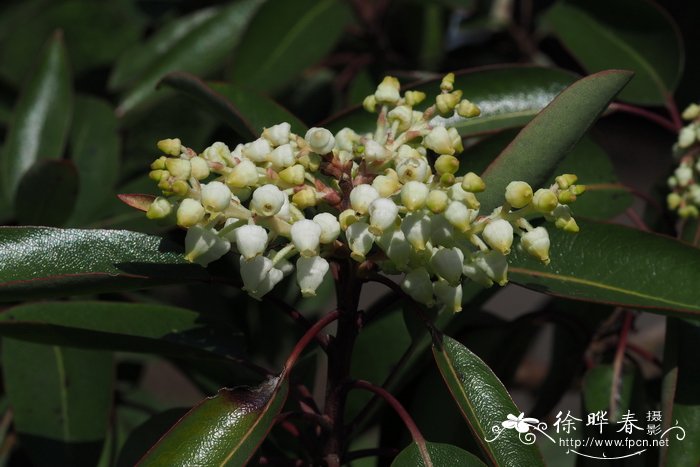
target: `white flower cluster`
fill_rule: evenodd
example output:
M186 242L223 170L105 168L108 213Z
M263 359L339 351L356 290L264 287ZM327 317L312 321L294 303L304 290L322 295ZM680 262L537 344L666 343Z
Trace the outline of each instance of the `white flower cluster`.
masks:
M462 280L470 279L484 286L507 283L507 260L516 235L523 250L545 263L549 262L550 239L545 227L533 227L526 218L542 216L567 232L579 230L568 206L584 189L571 174L559 176L553 186L534 192L526 182L514 181L507 186L504 204L486 216L480 215L477 194L485 189L484 181L473 172L457 177L460 161L454 155L463 151L462 140L456 129L431 124L434 114L476 117L480 109L453 90L454 74L446 75L435 103L422 112L413 108L427 97L420 91L407 91L401 96L398 79L387 76L372 95L364 100L365 109L379 114L375 133L361 135L346 127L334 135L325 128L312 128L302 137L291 132L288 122L265 129L258 140L237 146L231 151L224 143L216 142L199 154L174 139L160 141L157 146L166 154L153 162L151 175L165 195L154 200L146 214L153 219L173 218L179 226L187 229L186 258L203 266L234 250L240 257L240 271L246 292L259 299L294 270L303 296L313 296L329 270L328 259L349 257L359 263L370 261L386 273L405 273L401 286L412 298L426 305L443 304L455 312L461 309Z
M674 147L674 152L680 160L679 165L668 179L668 186L672 190L667 197L667 203L670 210L677 210L679 216L683 218L693 217L697 218L700 211L700 185L698 181L700 174L700 130L700 105L692 104L682 113L682 117L690 123L681 129L676 143Z

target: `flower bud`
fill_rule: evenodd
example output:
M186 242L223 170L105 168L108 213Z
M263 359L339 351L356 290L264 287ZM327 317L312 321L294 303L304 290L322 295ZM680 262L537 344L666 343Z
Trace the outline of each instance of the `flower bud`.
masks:
M388 150L385 146L373 140L367 140L364 144L364 149L363 158L370 162L383 162L392 157L392 152Z
M450 285L446 280L438 280L433 285L433 291L439 302L443 303L446 307L448 309L454 313L462 311L462 287L461 283L454 286Z
M250 260L263 253L267 245L268 239L267 231L262 227L257 225L247 224L236 229L234 236L238 250L246 260Z
M306 153L308 154L301 155L297 158L298 163L302 165L307 171L311 172L315 172L319 169L321 161L321 157L315 153Z
M256 165L250 160L245 159L236 165L228 175L226 179L226 184L231 188L242 188L256 184L258 180L258 174Z
M300 288L303 297L311 297L316 296L316 290L321 284L329 269L329 264L327 260L319 256L307 257L301 257L297 258L296 267L297 282Z
M185 257L188 261L196 263L206 267L210 263L220 258L230 250L230 243L227 239L220 237L214 228L207 228L200 226L192 226L187 232L185 239Z
M443 154L437 158L434 166L438 174L446 174L444 173L452 174L456 173L459 168L459 160L455 157L451 155Z
M410 258L411 246L400 228L392 228L384 231L382 235L376 239L376 242L381 249L394 264L399 271L404 271Z
M699 212L696 206L692 205L685 205L678 210L678 215L682 218L686 219L687 218L697 218L699 213Z
M487 244L492 248L504 254L508 254L513 241L513 227L509 222L503 219L497 219L489 222L484 229L482 235Z
M439 94L436 98L436 107L439 113L444 116L447 115L451 115L459 102L462 96L462 91L458 90L453 92Z
M454 73L450 72L444 76L441 82L440 87L441 91L449 92L453 90L454 80L455 82L455 77Z
M447 154L452 155L455 151L452 145L451 138L446 128L442 126L437 126L430 131L423 139L423 145L438 154Z
M272 145L277 146L281 146L286 144L289 142L291 126L289 122L284 122L265 129L262 134L262 137L268 140Z
M202 157L208 161L224 164L224 165L232 163L231 151L225 143L221 142L215 142L210 146L203 151Z
M384 175L379 175L373 180L372 185L377 191L381 197L389 197L393 195L401 186L397 179Z
M172 211L172 204L165 198L161 197L157 197L150 205L146 214L148 219L162 219L168 216Z
M437 275L450 283L448 284L455 286L460 283L462 272L464 256L458 248L443 248L434 253L430 260L430 266Z
M420 157L410 157L402 158L396 167L396 171L399 180L403 183L411 181L425 182L430 173L429 164L425 158L418 156Z
M318 254L319 247L322 230L321 226L313 221L308 219L302 219L291 225L291 238L292 242L301 255L305 257L314 256Z
M586 190L586 186L584 185L570 185L569 190L573 195L578 196L582 195Z
M432 190L428 195L426 202L426 206L434 213L438 214L444 212L447 208L449 201L449 199L446 193L440 190Z
M419 267L408 272L401 283L401 288L414 300L427 306L432 306L434 303L432 282L429 274L425 268Z
M185 180L189 179L191 172L191 165L189 160L176 158L168 158L165 163L167 169L171 176L179 180Z
M346 209L339 214L338 218L341 229L345 230L351 225L359 220L359 218L357 214L354 210L350 209Z
M505 195L506 201L514 208L519 209L528 205L533 197L533 192L531 187L528 183L521 181L514 181L509 183L506 188Z
M564 174L555 178L555 181L561 190L567 189L571 185L575 183L578 179L576 175L572 174Z
M220 212L229 207L232 198L232 194L229 188L224 184L218 181L213 181L209 183L201 186L201 201L205 208L214 212Z
M455 178L454 174L444 173L439 177L439 184L444 187L449 186L455 183L456 178Z
M332 151L335 146L335 139L332 133L328 130L324 128L313 127L306 132L305 139L313 152L322 155L326 154Z
M244 285L243 289L247 291L249 295L258 300L272 289L275 285L281 281L284 275L282 271L273 267L273 263L269 258L262 256L258 256L248 261L242 257L240 259L240 272Z
M423 155L416 149L406 144L399 146L397 153L397 157L400 161L406 158L411 158L422 159Z
M420 251L425 250L431 234L430 217L420 212L416 212L410 214L404 218L401 224L401 229L408 241L415 250Z
M550 260L549 257L550 239L547 230L543 227L536 227L536 228L522 235L521 240L521 244L523 248L527 253L543 262L545 264L549 264Z
M485 189L485 184L483 180L476 174L472 172L468 172L463 178L462 183L462 187L465 191L474 193L483 192Z
M419 104L426 99L426 93L419 91L405 91L404 97L406 104L410 106L414 106Z
M410 211L415 211L422 208L425 204L429 193L429 188L423 183L416 181L410 181L402 187L400 195L402 204Z
M490 251L486 252L480 252L475 255L475 265L488 276L488 278L503 286L508 282L507 275L508 265L505 255L497 251Z
M461 136L456 128L452 127L448 128L448 136L450 136L452 146L457 153L461 153L464 149Z
M166 154L174 156L179 156L182 148L181 141L178 137L173 139L165 139L158 141L157 146L159 150Z
M381 235L385 229L387 229L393 225L398 215L398 206L391 200L387 198L378 198L370 204L368 211L370 218L370 232L376 235Z
M268 184L256 189L253 194L250 204L250 209L262 216L268 217L277 214L283 206L286 196L276 185Z
M188 195L189 191L189 186L187 182L183 180L177 180L170 186L170 190L175 194L183 197Z
M386 76L378 86L374 94L377 103L394 105L399 101L400 97L399 91L400 87L399 81L394 77Z
M241 151L242 155L247 158L256 163L261 163L266 161L268 156L272 150L272 148L268 140L263 138L259 138L252 142L248 143L244 145Z
M468 100L464 99L459 102L456 108L457 114L462 117L466 118L470 118L474 117L479 116L481 112L479 107Z
M542 188L537 190L534 195L532 201L533 207L538 211L542 213L549 213L553 211L559 204L557 195L551 190Z
M576 199L576 197L571 191L567 189L567 190L560 191L557 198L560 204L569 204L573 203Z
M194 226L204 218L205 211L200 202L190 198L182 199L177 211L177 223L180 227L187 228Z
M682 118L686 120L692 120L698 118L700 115L700 107L699 105L695 103L691 103L683 112L682 114Z
M388 112L387 116L388 122L399 122L398 129L399 132L405 131L409 129L411 125L412 121L412 110L410 106L404 105L400 105Z
M379 197L379 192L370 185L362 184L354 187L349 196L352 209L361 214L366 214L371 203Z
M360 136L356 132L349 128L343 128L335 135L335 139L336 147L340 150L351 152L353 151L354 147L360 140Z
M677 180L677 184L682 187L689 185L693 180L693 173L692 168L686 165L681 165L675 170L674 174Z
M667 204L669 208L669 209L674 210L678 208L682 200L681 196L674 192L671 192L667 197ZM150 208L149 211L150 213Z
M150 168L155 171L156 170L161 170L166 168L165 163L166 162L168 158L166 156L162 156L157 159L151 163Z
M689 125L682 128L679 133L678 142L678 146L683 149L690 147L694 143L696 139L696 133L695 129L693 125Z
M467 208L462 202L456 201L451 201L444 213L445 218L456 228L463 232L467 231L470 227L472 222L476 216L476 211Z
M300 209L304 209L309 208L316 205L317 201L316 196L316 192L312 187L306 186L292 195L292 203Z
M269 161L275 169L281 169L292 166L295 162L295 157L291 145L287 143L277 147L267 156Z
M567 217L563 217L556 219L555 224L556 227L570 233L576 233L580 230L574 218L570 217L566 218Z
M286 183L292 186L298 186L303 184L305 180L305 174L306 172L303 166L299 164L296 164L281 171L279 174L280 179Z
M374 241L374 235L369 231L369 226L366 222L358 221L348 226L346 232L345 232L349 247L351 251L351 256L355 261L360 262L364 261L366 255L372 248Z
M325 244L329 244L333 242L338 238L340 231L340 224L337 218L333 215L329 213L320 213L313 217L313 221L321 227L320 243Z
M197 156L190 159L191 169L191 176L198 180L203 180L207 178L210 174L210 170L207 162L204 158Z
M376 110L377 101L374 95L370 95L364 98L362 105L365 110L373 114Z
M468 207L472 209L480 209L480 203L476 197L474 193L464 190L460 184L454 183L449 188L447 192L450 199L454 201L460 201Z

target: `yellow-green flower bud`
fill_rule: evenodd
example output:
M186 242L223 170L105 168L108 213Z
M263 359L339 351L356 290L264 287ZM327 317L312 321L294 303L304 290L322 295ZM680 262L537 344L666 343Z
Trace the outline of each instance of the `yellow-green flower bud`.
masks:
M379 175L373 180L372 185L377 191L381 197L386 198L391 196L399 190L401 186L396 178L385 175Z
M513 207L517 209L527 206L531 201L533 197L533 192L531 187L528 183L521 181L514 181L509 183L506 188L505 195L506 201Z
M462 91L458 90L453 92L440 94L436 98L436 107L438 111L441 115L451 115L459 102L462 96Z
M186 196L189 192L190 187L189 186L187 182L183 180L177 180L171 185L170 190L171 191L176 194L180 196Z
M191 169L191 176L198 180L203 180L207 178L210 174L210 170L207 161L201 157L196 156L190 159Z
M400 97L399 91L400 89L400 84L397 78L389 76L385 76L382 82L378 86L374 94L377 102L381 104L389 104L394 105L399 101Z
M425 100L426 96L425 92L417 91L405 91L404 97L406 104L410 106L414 106L420 103Z
M187 228L191 227L199 223L204 218L205 212L204 207L196 200L189 198L185 198L180 204L177 211L177 223L180 227Z
M177 179L182 180L186 180L190 178L191 172L191 165L189 160L184 159L168 158L165 163L167 169L171 176Z
M536 210L542 213L549 213L555 209L559 204L557 196L554 192L549 189L542 188L537 190L533 196L532 203Z
M440 175L440 185L444 187L452 186L455 182L456 178L453 174L447 173L443 173L445 174Z
M356 212L352 209L346 209L339 214L338 218L341 229L345 230L351 225L359 220L359 217Z
M150 168L153 170L161 170L166 168L165 161L166 163L167 157L165 156L161 156L153 162L151 164Z
M440 89L443 91L449 92L453 90L454 80L455 82L455 77L454 73L450 72L451 73L446 74L443 78L440 85Z
M182 146L180 138L176 138L172 139L165 139L158 141L157 146L159 150L166 154L176 156L180 155Z
M579 196L583 194L586 190L586 186L584 185L571 185L568 190L576 196Z
M305 180L305 170L303 166L299 164L296 164L281 171L279 174L280 179L286 183L293 186L297 186L303 184Z
M576 199L576 197L571 191L567 189L567 190L560 191L558 195L558 201L562 204L569 204L573 203Z
M426 205L432 212L437 214L444 212L447 208L449 201L447 194L443 191L439 190L432 190L429 194L426 201Z
M441 126L437 126L430 131L423 139L424 146L432 150L438 154L447 154L451 155L454 154L455 150L452 144L451 138L446 128Z
M297 162L301 164L308 172L315 172L319 169L321 161L321 156L315 153L308 153L298 158Z
M403 131L407 130L411 126L412 120L412 110L410 106L404 105L400 105L388 112L387 117L388 121L392 122L396 121L399 122L398 131Z
M700 107L699 105L695 103L691 103L683 112L682 114L682 118L686 120L692 120L698 118L700 115Z
M456 152L459 153L463 152L464 148L463 145L462 138L457 129L453 127L448 128L448 133L451 139L451 143Z
M532 230L524 234L521 238L521 244L523 248L527 253L543 262L545 264L549 264L550 260L549 258L550 240L547 230L543 227L537 227Z
M561 217L555 220L555 225L556 227L570 233L575 233L579 231L579 227L573 217Z
M682 218L697 218L698 216L698 210L696 206L692 205L685 205L678 210L678 215Z
M367 111L373 113L376 111L377 101L374 95L368 95L363 101L363 108Z
M459 168L459 160L455 157L451 155L443 154L437 158L434 166L438 174L452 174L456 173Z
M402 187L400 195L402 204L410 211L414 211L420 209L425 205L429 192L429 188L423 183L415 181L410 181Z
M671 192L667 197L667 204L669 208L669 209L674 210L678 208L679 207L682 200L681 196L674 192Z
M258 179L258 174L256 165L250 160L245 159L236 165L228 175L226 179L226 184L232 188L242 188L257 184Z
M149 172L149 178L154 181L159 182L164 179L167 179L169 176L169 172L165 170L153 170Z
M559 188L563 190L569 188L569 186L575 183L578 179L575 174L563 174L555 178L555 180Z
M317 203L317 199L315 191L313 188L307 186L300 190L295 193L292 197L292 202L297 208L302 209L315 206Z
M468 172L463 178L461 186L465 191L474 193L483 192L486 186L483 180L478 175L473 172Z
M479 116L481 112L479 107L468 100L464 99L459 102L456 108L457 114L465 118L470 118L474 117Z
M158 219L162 219L168 216L172 211L172 204L165 198L161 197L157 197L150 205L146 214L147 218L153 220Z

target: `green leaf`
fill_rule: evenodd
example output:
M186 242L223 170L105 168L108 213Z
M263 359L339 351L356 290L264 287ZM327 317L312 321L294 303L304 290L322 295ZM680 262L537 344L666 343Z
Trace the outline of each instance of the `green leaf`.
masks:
M202 75L206 75L219 68L227 57L239 42L248 23L264 0L243 0L228 4L216 14L208 18L174 39L170 37L162 45L160 37L154 37L148 51L149 63L141 76L123 97L117 109L117 115L123 116L137 108L153 95L156 86L163 76L172 71L184 71ZM125 55L124 60L129 61L129 56ZM164 45L169 48L160 49Z
M442 124L448 123L456 127L462 136L467 136L497 131L504 129L523 126L552 101L562 90L575 81L575 75L562 70L530 66L498 66L494 67L470 69L456 72L454 88L463 90L465 97L479 106L482 112L479 117L466 119L456 116L448 120L438 116L434 120ZM373 131L376 125L376 114L370 114L359 106L330 118L324 125L334 132L349 126L359 133ZM433 79L407 86L406 89L422 90L429 97L418 108L422 109L432 102L440 91L439 86L441 79Z
M486 189L479 197L483 212L490 212L502 203L506 186L513 180L523 180L534 186L541 186L550 176L552 170L577 143L582 136L606 108L608 104L631 78L631 72L611 70L585 77L570 86L560 94L526 126L501 154L498 158L491 163L482 176L486 184Z
M347 3L339 0L298 0L291 2L284 0L269 0L259 11L251 23L243 38L242 43L255 45L239 48L231 68L230 79L235 82L247 85L263 91L273 91L286 84L306 68L316 63L330 52L343 34L346 24L353 18Z
M141 457L147 452L150 447L154 445L167 430L186 414L187 409L177 408L172 408L156 414L146 420L131 430L120 451L116 465L119 467L132 467L136 465Z
M71 159L77 168L80 181L78 197L69 225L80 225L103 217L106 206L114 195L114 188L118 177L120 146L117 123L113 110L109 104L103 100L91 97L77 97L76 102L74 120L70 133Z
M633 368L629 367L623 369L620 376L620 381L616 388L613 384L614 371L612 365L597 365L586 372L582 385L582 393L584 413L592 413L600 411L604 411L608 412L607 418L613 423L621 420L622 415L630 409L631 405L632 390L635 380L635 373ZM616 410L611 412L610 400L614 400L616 405ZM615 391L615 394L611 396L611 391Z
M57 32L40 55L38 66L30 76L19 98L3 149L0 167L5 200L13 199L21 178L37 160L44 158L60 158L63 152L72 109L72 94L70 73L61 35Z
M427 442L426 445L432 462L435 467L479 467L485 465L479 458L468 452L458 447L448 444ZM412 443L398 454L391 464L392 467L422 467L425 465L419 451L417 444Z
M99 458L103 441L105 437L112 400L113 370L111 353L98 352L29 343L12 339L3 339L2 365L5 387L14 415L14 425L23 446L34 462L40 466L93 466Z
M140 466L187 465L245 465L251 458L272 427L276 416L281 411L288 394L288 383L285 377L272 378L255 388L221 389L217 395L203 401L192 409L153 446L140 461Z
M182 308L153 304L63 301L59 302L45 302L22 305L9 309L0 314L0 336L4 336L43 344L64 345L89 349L155 353L173 356L220 357L235 359L240 353L237 343L238 332L227 323L215 319L211 316Z
M23 227L0 227L0 301L16 300L39 297L59 297L68 295L143 288L148 286L206 280L210 277L206 270L185 260L180 246L159 237L134 232L114 230L88 230Z
M550 264L545 266L517 248L509 258L510 266L509 277L512 282L541 292L573 299L613 304L633 308L650 308L690 317L700 315L700 289L696 286L700 281L700 250L670 238L617 225L579 220L580 233L571 234L549 227L551 243Z
M39 160L23 176L18 188L15 203L16 218L20 224L31 225L59 226L63 225L73 212L78 191L78 174L75 167L70 161L62 160Z
M662 105L671 96L679 81L683 70L683 45L677 28L670 16L655 3L645 0L619 0L612 2L601 0L567 0L556 3L544 16L545 22L588 72L595 72L610 68L621 68L635 71L635 77L619 95L620 99L644 105Z
M254 91L230 84L222 83L205 83L191 74L175 72L168 75L161 82L194 98L214 113L223 121L232 127L242 138L251 139L258 138L263 129L282 122L289 122L292 126L292 131L296 133L304 133L307 129L306 125L273 100Z
M478 357L457 341L447 336L442 336L440 341L433 344L433 352L436 362L444 380L482 450L490 462L495 465L544 465L542 458L535 445L524 444L518 437L518 431L506 429L496 437L493 427L500 428L503 421L511 414L516 416L521 413L510 397L506 389L485 363Z

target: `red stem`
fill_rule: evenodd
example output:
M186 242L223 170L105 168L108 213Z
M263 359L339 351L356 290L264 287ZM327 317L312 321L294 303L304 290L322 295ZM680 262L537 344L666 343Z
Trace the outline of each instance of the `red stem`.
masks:
M628 208L625 213L628 218L633 222L638 229L648 232L651 230L649 228L633 208Z
M668 111L671 116L673 123L675 126L675 132L679 132L683 125L681 116L674 99L671 94L666 94L665 105Z
M676 115L669 109L670 113L674 120L672 121L662 116L650 111L633 105L616 102L609 105L610 110L614 112L618 111L638 116L653 122L666 129L676 134L680 129L682 125L680 121L676 121Z
M630 328L631 328L634 316L633 312L626 310L624 312L624 319L621 331L619 337L613 364L613 372L609 405L610 405L610 411L612 414L616 413L618 402L619 386L621 383L621 375L628 338Z
M432 467L432 463L427 448L425 439L410 415L397 399L390 393L384 389L367 381L362 380L358 380L351 383L351 387L360 389L364 389L374 393L385 400L396 412L403 422L409 431L413 440L417 445L424 463L426 467Z
M273 303L284 312L293 320L307 331L312 328L311 322L292 306L284 301L275 297L269 297L270 301ZM315 337L321 347L325 351L327 347L327 339L323 336L317 334Z
M334 321L337 320L340 315L339 311L335 310L322 318L318 321L305 333L292 350L284 366L283 374L289 373L295 364L303 351L311 341L315 339L320 331L329 324Z

